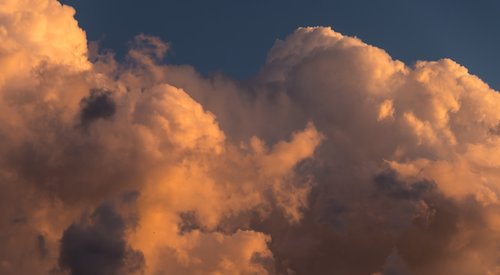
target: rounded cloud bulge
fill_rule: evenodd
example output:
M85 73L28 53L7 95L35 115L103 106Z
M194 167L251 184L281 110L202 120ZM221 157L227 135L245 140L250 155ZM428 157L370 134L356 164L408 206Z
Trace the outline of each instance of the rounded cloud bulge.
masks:
M219 74L204 76L189 65L170 65L162 61L170 46L158 38L139 34L131 43L126 59L118 62L109 51L89 50L85 33L74 18L75 10L54 0L8 0L0 3L0 204L0 274L13 274L428 274L499 274L500 251L500 159L495 152L500 151L500 96L483 81L452 60L420 61L410 66L393 59L386 51L325 27L303 27L275 43L259 73L244 82Z

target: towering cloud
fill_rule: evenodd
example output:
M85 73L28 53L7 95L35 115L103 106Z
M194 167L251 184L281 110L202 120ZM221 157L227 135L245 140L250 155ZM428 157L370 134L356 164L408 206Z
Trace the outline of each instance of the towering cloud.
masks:
M73 17L74 10L54 0L8 0L0 3L0 196L0 274L468 274L500 274L500 160L496 151L500 151L500 95L449 58L433 62L417 62L412 68L390 57L385 51L326 28L300 28L283 41L277 41L260 72L249 81L236 81L221 75L203 77L192 67L167 65L162 62L169 46L155 37L137 36L123 65L108 54L88 53L85 35Z

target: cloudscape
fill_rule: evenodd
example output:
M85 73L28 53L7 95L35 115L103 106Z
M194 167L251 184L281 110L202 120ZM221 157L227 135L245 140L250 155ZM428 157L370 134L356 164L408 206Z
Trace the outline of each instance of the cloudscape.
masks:
M220 74L202 75L191 65L169 65L164 61L172 46L159 38L142 34L130 38L129 49L123 60L89 42L75 18L75 10L55 0L1 0L0 5L0 274L68 274L72 275L183 274L365 274L369 275L438 274L500 274L500 94L451 58L407 64L392 58L388 53L357 38L341 34L332 27L300 27L270 48L264 66L246 82Z

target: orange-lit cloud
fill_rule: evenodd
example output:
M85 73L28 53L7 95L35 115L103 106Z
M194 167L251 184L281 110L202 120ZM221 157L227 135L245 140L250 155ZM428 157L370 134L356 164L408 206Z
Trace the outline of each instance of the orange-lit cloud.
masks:
M500 96L459 64L447 59L408 66L392 58L382 50L327 28L300 28L283 41L277 41L260 72L250 81L244 83L219 75L204 78L189 65L175 66L161 63L169 47L159 39L142 35L136 37L124 64L117 63L112 56L88 50L85 34L74 18L74 10L54 0L3 1L0 5L0 234L0 274L496 274L500 272L499 152L500 144Z

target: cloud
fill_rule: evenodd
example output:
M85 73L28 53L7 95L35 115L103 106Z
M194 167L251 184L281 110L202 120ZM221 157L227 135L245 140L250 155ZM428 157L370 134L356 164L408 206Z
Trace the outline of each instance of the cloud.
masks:
M500 141L498 134L500 95L449 58L432 62L420 61L411 67L391 58L385 51L325 27L299 28L283 41L276 41L259 73L247 81L238 81L219 74L205 78L189 65L165 65L162 60L170 46L157 38L140 35L132 42L125 62L119 64L111 54L97 50L88 51L85 35L74 18L74 10L54 0L5 1L0 6L0 152L0 274L378 274L498 274L500 234L498 152Z
M61 241L59 264L64 268L68 268L71 275L86 274L131 274L141 270L144 263L143 254L128 247L124 239L125 225L123 220L114 210L111 205L105 204L97 208L90 218L90 225L71 224L64 232Z
M86 125L97 119L102 118L107 118L112 116L115 112L116 107L114 102L110 98L110 92L92 91L89 97L83 99L81 103L82 103L82 107L80 119L82 124Z

